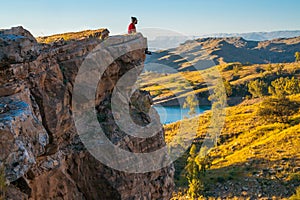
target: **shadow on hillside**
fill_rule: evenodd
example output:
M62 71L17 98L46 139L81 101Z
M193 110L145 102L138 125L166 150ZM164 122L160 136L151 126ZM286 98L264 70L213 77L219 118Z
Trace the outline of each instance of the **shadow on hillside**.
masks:
M202 46L197 46L187 51L183 52L178 51L178 52L170 50L161 51L159 52L153 52L152 56L148 58L147 59L145 63L149 65L151 69L147 69L147 70L154 71L160 73L164 73L166 69L162 69L161 66L166 66L175 69L176 71L177 72L192 71L208 69L209 68L216 65L214 61L211 59L202 57L205 56L206 55L205 50L203 50ZM155 65L151 66L152 63L159 64L161 68L155 69ZM198 57L201 57L203 58L195 60Z
M272 161L265 159L258 159L254 158L242 163L238 163L230 166L221 168L208 170L203 178L205 189L205 197L227 198L238 197L244 198L249 197L252 199L277 197L278 198L287 198L291 196L295 193L295 190L300 184L299 176L292 177L293 173L300 173L299 166L300 161L298 157L286 158L284 157L278 160Z

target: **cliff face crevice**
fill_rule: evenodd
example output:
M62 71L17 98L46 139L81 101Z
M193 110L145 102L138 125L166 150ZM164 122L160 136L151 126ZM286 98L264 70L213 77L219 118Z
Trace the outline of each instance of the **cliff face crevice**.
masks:
M106 41L91 37L78 40L66 41L49 44L39 44L32 35L21 27L0 31L0 131L1 143L0 164L4 167L7 180L10 184L7 188L7 198L18 199L168 199L171 195L173 188L173 176L174 168L170 166L157 171L143 174L130 174L112 169L104 165L97 160L88 152L78 136L73 117L72 100L74 82L81 65L89 54L102 42L112 42L106 45L113 51L122 51L131 46L141 46L137 50L129 52L116 59L106 70L98 86L96 97L96 106L98 114L103 118L100 123L109 139L114 143L131 152L149 152L157 150L165 145L163 131L159 131L155 136L145 139L140 139L129 136L119 130L114 120L109 106L113 89L120 78L130 70L136 68L138 73L142 69L145 58L146 39L140 34L127 36L115 36ZM136 90L131 99L130 111L134 122L140 125L147 125L151 119L147 113L152 103L149 93Z

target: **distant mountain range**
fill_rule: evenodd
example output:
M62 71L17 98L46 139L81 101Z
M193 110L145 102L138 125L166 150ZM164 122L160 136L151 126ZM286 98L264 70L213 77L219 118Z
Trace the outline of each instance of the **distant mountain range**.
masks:
M262 41L271 40L279 38L291 38L300 36L300 30L297 30L293 31L284 31L262 32L240 33L222 33L204 34L196 36L172 35L161 36L157 36L153 38L148 41L149 47L152 51L169 49L170 48L174 48L178 46L188 40L193 40L201 38L216 37L214 38L235 37L241 37L249 41Z
M175 48L154 52L152 56L148 57L146 61L146 70L168 73L172 73L172 69L179 71L191 71L208 68L221 63L226 63L239 62L243 64L257 64L274 63L295 62L295 52L300 52L300 37L289 38L285 39L276 39L265 41L250 41L240 37L227 37L225 38L202 38L194 40L189 40Z
M271 40L279 38L289 38L296 37L300 36L300 30L296 30L294 31L282 31L264 32L260 32L242 33L229 33L231 34L225 33L207 34L201 35L197 38L218 37L216 38L231 37L241 37L245 39L245 40L256 41L260 41Z

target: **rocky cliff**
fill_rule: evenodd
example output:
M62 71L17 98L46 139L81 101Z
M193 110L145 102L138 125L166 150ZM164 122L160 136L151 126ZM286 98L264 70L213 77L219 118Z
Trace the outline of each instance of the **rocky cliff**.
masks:
M124 132L120 131L114 120L110 104L113 89L120 78L128 71L143 65L145 58L146 39L140 34L127 36L114 36L104 42L96 37L81 38L80 40L64 41L48 44L41 44L27 31L20 26L9 30L0 30L0 143L1 147L0 162L7 180L5 190L7 199L131 199L169 199L173 189L173 165L153 172L143 173L127 173L112 169L101 163L90 154L81 141L78 135L73 116L72 101L74 82L80 67L88 55L96 47L103 42L111 49L110 54L134 46L138 48L119 57L108 66L98 86L96 97L96 106L98 115L101 116L100 124L108 138L126 150L132 152L152 152L165 145L162 129L150 138L138 138L126 136ZM147 113L152 103L148 93L136 90L131 99L130 111L134 122L145 126L151 119Z

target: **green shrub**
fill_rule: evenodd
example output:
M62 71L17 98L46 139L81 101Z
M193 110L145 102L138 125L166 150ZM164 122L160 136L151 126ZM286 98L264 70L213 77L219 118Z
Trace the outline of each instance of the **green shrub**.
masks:
M288 95L291 95L300 93L300 81L296 78L294 77L290 78L286 77L288 78L279 77L281 78L277 79L271 83L271 85L269 88L269 93L274 96L280 98L284 97Z
M224 85L226 93L226 94L229 98L233 93L232 86L230 82L226 80L224 80Z
M253 80L255 81L250 81L248 84L248 90L254 98L257 97L262 97L267 94L267 85L264 81L260 80Z

